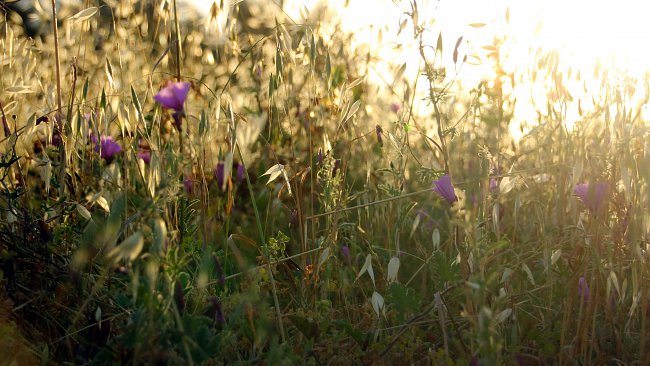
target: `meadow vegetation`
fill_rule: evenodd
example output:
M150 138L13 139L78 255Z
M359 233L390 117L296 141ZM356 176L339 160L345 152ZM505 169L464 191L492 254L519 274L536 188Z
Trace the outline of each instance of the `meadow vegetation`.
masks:
M647 81L595 69L599 97L573 121L567 121L567 108L575 103L564 83L582 76L558 71L562 56L551 50L539 51L528 82L543 84L545 106L516 139L509 134L516 101L509 92L518 78L503 67L505 38L496 38L481 58L494 69L479 85L461 86L455 79L468 61L459 38L454 50L423 42L427 28L418 22L417 2L401 2L403 27L420 49L420 70L409 76L401 65L379 85L366 77L376 58L366 47L349 47L351 34L325 31L335 18L326 9L303 11L302 19L290 19L269 1L246 1L229 7L227 24L217 1L208 20L175 17L173 2L149 6L128 1L107 1L108 13L89 4L60 8L57 49L52 32L37 40L26 39L18 26L3 23L0 66L2 135L0 143L0 352L17 364L431 364L435 365L648 364L648 355L650 192L650 132L640 110L648 99ZM424 97L425 111L413 108Z

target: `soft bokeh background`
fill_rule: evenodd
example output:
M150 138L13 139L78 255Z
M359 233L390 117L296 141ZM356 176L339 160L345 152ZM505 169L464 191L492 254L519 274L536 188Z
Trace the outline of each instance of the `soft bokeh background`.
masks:
M259 0L178 3L178 18L170 1L107 1L68 2L60 6L58 57L45 3L39 13L47 30L35 40L25 38L18 19L2 24L0 44L0 82L3 124L0 146L0 347L15 349L16 364L143 364L487 364L645 364L650 362L647 318L650 310L650 153L648 116L648 5L643 2L383 1L284 2ZM166 109L153 99L165 86L180 80L190 86L182 111ZM113 143L114 155L97 149L98 135Z

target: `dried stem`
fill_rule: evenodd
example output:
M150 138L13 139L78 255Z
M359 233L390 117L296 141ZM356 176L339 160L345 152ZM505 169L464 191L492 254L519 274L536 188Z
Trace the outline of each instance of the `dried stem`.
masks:
M54 40L55 62L56 79L57 91L57 114L58 112L57 121L57 127L59 131L63 131L62 101L61 92L60 60L59 46L58 35L57 14L56 9L56 0L52 0L52 16L53 32Z
M181 52L182 46L181 48L180 27L178 17L176 0L173 0L174 23L175 25L176 47L176 61L177 81L180 82L181 80Z
M64 133L64 117L62 109L61 82L59 45L58 36L57 14L56 9L56 0L52 0L52 18L54 42L56 79L57 101L57 110L55 118L56 122L56 128L59 134L59 197L63 196L65 192L65 179L66 165L67 165Z

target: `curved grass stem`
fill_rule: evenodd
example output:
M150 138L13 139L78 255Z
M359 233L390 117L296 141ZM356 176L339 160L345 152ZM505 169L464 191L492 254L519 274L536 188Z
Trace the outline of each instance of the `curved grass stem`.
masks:
M255 196L253 191L252 186L241 149L237 141L235 139L235 144L241 163L244 167L246 181L251 201L254 211L257 226L260 237L260 242L264 251L264 255L268 270L274 304L276 310L278 321L278 325L280 332L282 343L286 342L286 338L284 328L281 311L277 295L277 289L275 283L274 277L270 263L269 254L269 249L265 239L264 231L262 225L260 214L255 200Z

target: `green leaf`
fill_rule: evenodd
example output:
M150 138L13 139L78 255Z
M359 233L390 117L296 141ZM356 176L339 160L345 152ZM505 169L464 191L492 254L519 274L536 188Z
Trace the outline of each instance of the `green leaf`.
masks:
M83 95L82 99L84 102L87 98L89 85L89 80L90 79L86 78L83 88L82 97Z
M275 89L275 85L276 87L275 78L272 72L269 79L269 91L268 95L269 99L271 98L276 88Z
M310 43L310 61L312 71L315 63L316 55L316 49L315 38L312 32Z
M313 339L318 340L320 333L320 328L318 324L314 320L310 319L297 315L289 315L288 317L289 319L299 331L309 339Z
M135 107L137 112L138 112L138 116L142 116L142 111L140 102L133 86L131 86L131 91L132 101Z
M458 266L451 261L447 259L446 255L439 251L434 254L433 262L434 270L433 268L434 273L438 274L440 280L443 284L447 282L454 281L460 277Z
M283 72L283 62L280 48L278 47L276 51L276 58L275 56L276 62L276 73L277 75L281 75Z
M156 254L161 257L165 255L166 244L167 238L167 230L165 221L158 217L158 218L153 219L153 226L154 240L152 250L152 252Z
M340 329L344 330L345 332L357 342L357 344L363 348L365 348L368 337L368 334L362 332L357 328L353 327L348 321L342 320L337 320L333 322L333 325Z
M390 284L387 298L387 302L398 312L400 319L404 319L418 310L421 300L415 291L401 284L395 282Z

